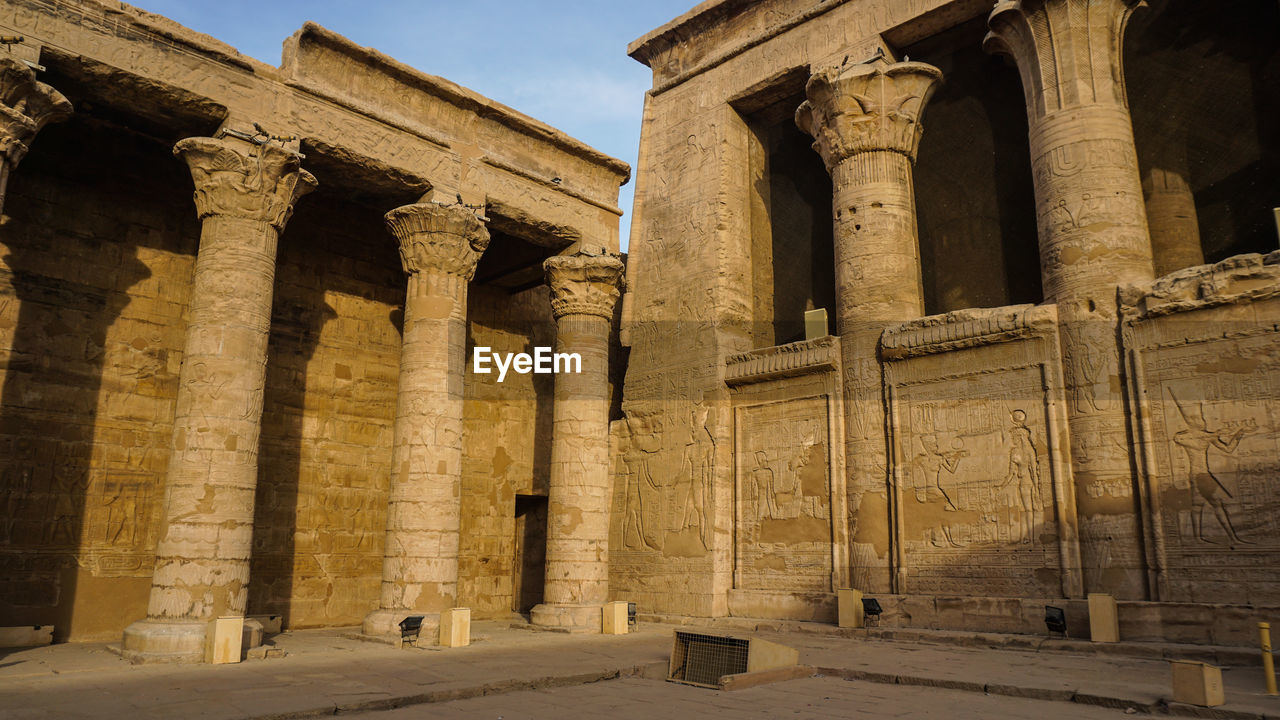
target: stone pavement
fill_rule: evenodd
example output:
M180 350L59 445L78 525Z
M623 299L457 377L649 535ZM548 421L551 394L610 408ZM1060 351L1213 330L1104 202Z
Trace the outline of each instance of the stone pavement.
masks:
M604 683L521 692L357 715L362 720L558 720L562 718L606 718L613 720L714 717L751 718L794 718L798 720L831 720L835 718L899 718L938 717L953 720L1108 720L1136 717L1121 710L978 694L940 688L909 687L829 678L810 678L727 693L638 678L627 678Z
M1228 718L1280 718L1280 699L1262 696L1262 673L1256 666L1224 669L1228 705L1211 711L1169 703L1169 666L1162 660L865 639L796 632L755 632L754 636L798 648L801 662L816 667L822 676L729 693L673 685L649 678L661 677L670 647L671 626L645 624L631 636L572 635L513 629L503 623L475 623L472 646L455 649L405 649L348 639L336 630L296 631L275 636L273 644L288 651L288 657L220 666L129 665L100 645L61 645L0 654L0 719L81 718L282 719L365 713L369 718L645 716L667 706L705 713L809 717L849 716L855 708L879 717L944 710L953 718L961 707L973 717L1110 717L1125 711ZM649 704L650 713L628 709Z

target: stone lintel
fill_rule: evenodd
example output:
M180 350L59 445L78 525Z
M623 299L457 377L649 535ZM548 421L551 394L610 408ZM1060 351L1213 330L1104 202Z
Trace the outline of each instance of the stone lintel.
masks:
M868 61L854 65L823 69L813 74L806 86L806 100L796 112L797 125L815 138L814 149L821 154L829 171L848 157L864 152L889 151L902 154L914 162L922 132L921 113L942 77L941 71L930 65L918 62L890 62L880 55Z
M1048 335L1057 332L1058 317L1056 305L1033 305L1027 304L994 308L967 309L920 318L886 329L881 336L881 354L885 360L896 360L1012 341L1036 335Z
M1235 303L1248 302L1280 296L1280 250L1265 254L1244 254L1231 257L1214 264L1186 268L1162 277L1150 284L1136 284L1121 288L1119 295L1121 311L1127 321L1141 320L1159 316Z
M832 371L839 367L840 349L840 337L827 336L820 338L753 350L729 356L726 361L725 382L731 387L802 375Z

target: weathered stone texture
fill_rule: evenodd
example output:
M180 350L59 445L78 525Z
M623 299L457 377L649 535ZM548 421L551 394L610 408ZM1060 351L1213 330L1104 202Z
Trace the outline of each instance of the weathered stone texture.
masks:
M556 327L556 351L580 363L578 370L556 373L545 568L544 602L530 610L533 623L601 632L603 619L602 607L608 599L610 511L609 362L612 322L623 279L624 263L610 255L581 254L549 258L544 265Z

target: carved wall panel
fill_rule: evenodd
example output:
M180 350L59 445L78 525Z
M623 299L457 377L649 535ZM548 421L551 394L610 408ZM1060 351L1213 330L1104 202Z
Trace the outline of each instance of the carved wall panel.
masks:
M357 624L377 601L386 521L386 499L391 471L391 445L400 340L394 317L403 298L403 279L394 239L384 232L377 210L324 197L318 204L299 204L282 237L277 263L267 369L249 592L249 612L281 614L289 627Z
M735 408L737 517L735 536L735 588L764 590L832 591L832 518L828 398L820 396Z
M882 339L891 433L896 592L903 593L1029 597L1075 597L1081 594L1072 484L1065 453L1065 420L1054 307L1017 306L990 310L969 310L925 318L887 330Z
M842 398L839 379L839 338L825 338L756 350L729 357L726 369L734 410L734 571L730 613L757 615L763 612L809 619L820 611L821 597L848 583L847 518L842 436ZM807 607L785 609L797 598ZM776 601L777 593L792 595L792 600Z
M1136 378L1134 433L1141 441L1140 471L1147 543L1159 600L1254 603L1276 598L1280 584L1280 406L1280 254L1237 256L1212 266L1195 267L1164 277L1151 288L1130 291L1125 300L1124 338L1132 375Z

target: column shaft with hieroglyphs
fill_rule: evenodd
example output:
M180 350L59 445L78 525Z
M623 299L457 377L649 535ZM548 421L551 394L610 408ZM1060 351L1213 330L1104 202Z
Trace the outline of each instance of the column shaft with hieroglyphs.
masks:
M147 617L125 629L123 643L124 656L136 662L159 661L189 662L203 659L206 622L221 615L243 615L246 608L268 341L278 240L297 199L315 187L317 181L300 167L300 154L269 144L258 145L234 138L190 138L177 143L173 153L188 164L196 187L195 204L203 224L195 267L166 481L164 509Z
M580 372L557 372L555 382L544 593L544 603L531 609L533 624L579 629L594 632L601 631L601 607L608 599L608 544L610 504L609 417L610 400L608 374L609 337L624 270L623 263L614 256L580 255L551 257L544 265L557 327L556 353L577 353L581 359Z
M942 74L934 66L916 62L889 63L879 56L867 63L824 70L811 77L806 88L807 100L797 112L797 124L816 138L813 147L821 154L833 179L837 327L841 340L846 419L846 465L849 470L849 493L852 583L865 591L882 592L890 590L889 513L881 367L877 357L878 338L886 326L923 315L923 300L912 170L922 131L920 116Z
M1153 275L1152 252L1122 71L1122 34L1132 11L1143 4L1141 0L1002 0L990 14L986 49L1011 56L1020 70L1027 106L1043 285L1047 301L1057 303L1061 325L1074 480L1076 484L1086 591L1111 593L1122 599L1142 599L1147 593L1126 425L1117 332L1117 285L1149 281Z
M71 104L64 96L45 83L37 81L34 70L15 57L0 58L0 211L3 207L9 175L29 150L30 144L41 129L49 123L64 120L72 114Z
M375 636L399 636L398 623L409 615L424 615L421 638L434 638L440 612L454 607L457 595L462 451L463 390L465 367L467 289L490 238L482 218L466 206L424 202L399 207L386 214L386 225L399 242L402 265L408 276L392 456L392 474L379 609L364 618L364 634Z

